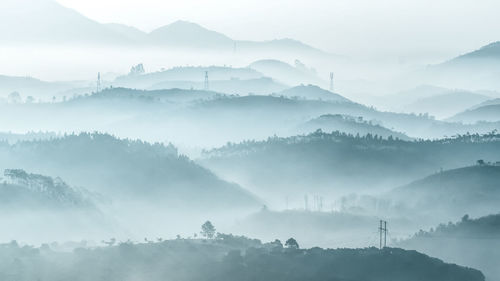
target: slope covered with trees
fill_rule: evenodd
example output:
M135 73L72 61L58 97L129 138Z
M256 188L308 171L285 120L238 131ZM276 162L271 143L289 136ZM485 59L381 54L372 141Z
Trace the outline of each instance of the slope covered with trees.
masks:
M303 124L298 126L298 129L303 133L309 133L319 129L326 132L338 131L354 135L358 134L361 135L366 135L368 134L381 136L384 138L392 137L404 140L410 140L409 137L402 133L393 131L382 126L373 121L364 120L363 117L358 117L336 114L326 114L308 121Z
M178 154L176 148L171 145L153 144L137 141L118 139L108 134L92 133L83 133L46 140L21 141L14 144L0 143L0 167L21 167L34 172L52 175L60 175L74 184L117 198L132 198L177 205L181 204L186 207L195 207L200 208L234 206L251 206L257 203L257 199L237 185L223 181L206 169L199 166L185 156Z
M498 204L500 201L500 165L492 164L485 164L483 160L480 160L478 165L439 172L396 189L388 193L384 197L400 203L412 210L410 212L424 213L438 217L444 214L448 214L448 217L458 216L464 213L467 213L475 216L488 214L493 211L500 211Z
M479 271L445 263L414 251L409 251L393 248L379 250L374 248L326 250L320 248L298 249L298 244L293 238L287 241L285 249L279 241L262 245L259 241L228 235L220 235L218 240L178 240L144 244L123 243L119 245L104 248L88 249L80 248L71 253L54 252L48 247L39 248L21 247L15 243L0 246L0 277L22 281L35 280L53 280L62 274L69 279L78 281L103 280L111 281L120 280L148 280L152 281L169 279L182 280L294 280L385 281L484 281L484 276Z
M319 131L311 134L285 138L274 137L264 141L248 141L237 144L229 144L223 147L206 152L203 161L205 165L219 174L243 182L246 186L277 195L303 195L306 190L310 192L320 192L324 194L346 191L353 192L363 190L373 190L401 185L440 170L441 168L450 169L468 165L479 159L493 162L500 158L500 138L499 134L479 135L467 135L437 140L404 141L391 138L386 139L369 134L365 136L355 136L337 132L325 133Z
M410 238L399 242L398 245L407 249L414 249L461 265L468 266L480 269L486 276L486 280L495 281L500 280L500 270L498 266L498 260L500 260L500 252L497 250L500 246L500 215L497 214L473 219L467 215L463 216L462 220L456 223L441 224L427 231L422 230Z

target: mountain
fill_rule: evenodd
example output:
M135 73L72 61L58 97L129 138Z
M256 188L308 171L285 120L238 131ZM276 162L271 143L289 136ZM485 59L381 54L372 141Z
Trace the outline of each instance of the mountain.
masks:
M90 190L109 196L117 200L127 200L132 198L138 202L147 202L151 205L170 207L201 209L214 209L226 207L244 208L257 205L259 201L252 195L237 185L223 181L206 169L199 166L185 156L177 154L177 149L171 145L167 146L158 143L151 144L140 141L122 140L106 134L92 133L94 134L83 133L48 140L28 141L21 141L14 144L2 143L0 147L0 167L22 167L38 173L62 175L66 179L77 185L84 186Z
M285 90L288 87L270 78L266 77L261 77L263 78L247 79L232 78L229 80L221 80L209 81L209 87L211 91L226 94L232 94L243 95L254 94L267 95ZM171 89L175 88L182 89L204 89L204 82L192 81L165 81L153 85L150 89Z
M308 121L298 126L299 133L309 133L318 129L327 132L339 131L354 135L358 134L361 135L365 135L369 134L381 136L387 138L390 136L404 140L409 140L410 138L404 134L393 131L370 121L365 120L361 117L357 117L357 118L350 116L338 114L326 114Z
M444 262L417 252L393 248L388 248L381 250L375 248L357 249L324 249L316 247L309 249L298 249L292 246L284 248L280 241L263 244L258 240L224 234L220 234L217 239L181 239L139 244L130 242L125 242L115 246L88 248L79 248L69 252L57 252L46 246L41 248L21 247L16 243L5 244L0 246L0 258L4 265L0 269L0 276L12 276L16 280L25 281L42 279L55 280L63 274L70 280L98 280L105 276L107 280L121 280L125 276L130 279L157 281L172 278L179 281L196 280L255 280L296 281L302 280L377 281L381 280L390 281L484 281L484 276L480 271Z
M396 189L383 196L397 202L401 202L407 207L422 213L432 216L438 217L444 214L445 217L459 216L467 213L475 216L488 214L494 211L498 211L498 202L500 202L500 187L498 184L500 177L500 165L492 164L483 164L439 172Z
M449 118L450 121L458 122L471 123L479 122L483 121L496 122L500 121L500 104L494 104L489 105L485 105L461 112Z
M470 108L470 110L476 109L480 107L492 105L500 105L500 98L495 98L497 99L491 99L483 102Z
M446 85L468 89L489 89L498 91L500 88L500 83L497 78L500 74L500 42L495 42L480 48L456 57L440 64L427 67L422 74L427 83Z
M19 169L10 169L5 171L4 175L6 179L4 183L0 187L1 208L15 209L45 208L57 210L74 208L91 209L95 207L90 196L91 193L83 189L76 189L71 187L59 178L53 178L41 175L31 174Z
M402 110L406 112L428 113L439 118L449 117L470 107L471 105L483 102L491 98L490 97L483 95L467 91L455 90L451 90L429 97L421 98L413 102L403 106Z
M232 49L234 45L234 41L228 37L220 33L206 29L197 24L184 21L177 21L168 25L167 25L154 30L148 35L148 40L156 44L179 47L206 48L211 48Z
M40 45L71 45L79 47L88 45L122 47L136 47L140 46L153 47L162 47L198 49L217 51L237 51L255 53L276 53L283 52L299 54L306 54L310 56L329 56L327 53L292 39L280 39L262 42L244 41L234 40L222 34L205 28L195 23L183 21L177 21L156 29L149 33L143 32L135 28L119 24L102 24L87 18L74 10L67 8L52 0L3 0L0 4L0 34L4 34L0 39L3 44L18 46L23 44Z
M500 270L496 261L500 259L500 253L494 249L500 247L500 215L496 214L472 219L467 215L463 216L462 220L456 223L441 224L438 226L427 231L421 231L417 233L411 238L400 241L398 245L403 248L415 250L458 264L479 269L483 272L487 280L496 281L500 280Z
M144 32L134 27L126 25L114 23L109 23L104 25L110 30L125 37L129 40L135 42L147 42L148 38L147 33Z
M283 196L302 196L305 192L336 197L342 194L364 191L371 192L386 190L388 186L399 186L430 174L443 168L448 169L458 168L474 163L479 159L496 162L500 157L500 136L495 134L485 135L472 135L436 140L407 141L391 139L383 139L379 136L368 135L364 136L354 136L339 132L325 133L319 131L311 134L284 138L272 137L265 141L247 141L236 144L231 143L220 148L206 151L201 163L219 175L238 182L250 189L268 195L266 198L283 198Z
M480 59L491 60L500 60L500 42L498 41L497 41L484 46L479 49L465 54L458 57L454 59L455 61L464 60Z
M54 1L46 0L35 1L23 0L5 0L0 3L0 17L2 24L0 24L0 34L2 34L0 41L4 44L69 44L91 44L95 45L114 44L131 44L134 42L121 34L117 33L103 25L87 18L73 10L66 8Z
M69 90L82 85L82 82L47 82L31 77L21 77L0 75L0 97L6 97L13 92L18 92L24 101L28 96L32 96L36 100L40 99L45 100L51 100L54 95L60 97L62 93Z
M276 94L281 96L290 97L296 97L308 99L316 99L342 103L351 102L350 100L340 95L320 88L320 87L313 85L302 85L294 87L282 91Z
M258 71L262 73L267 76L272 77L288 85L307 84L323 85L326 82L319 78L313 69L309 69L299 61L296 61L296 66L293 66L287 63L277 60L268 59L266 60L259 60L254 62L249 65L249 67Z
M209 83L213 80L215 81L236 79L245 80L258 79L263 78L262 74L250 68L237 68L222 66L215 66L203 67L200 66L196 67L177 67L158 72L148 73L136 75L128 75L117 77L113 83L114 86L134 88L147 89L154 87L161 83L176 81L182 81L203 82L205 78L205 73L208 72Z

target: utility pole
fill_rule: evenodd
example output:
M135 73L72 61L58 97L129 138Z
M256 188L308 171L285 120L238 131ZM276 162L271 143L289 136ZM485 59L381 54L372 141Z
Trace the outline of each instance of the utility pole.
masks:
M207 91L209 90L209 84L208 75L208 71L205 71L205 75L204 86L204 90Z
M387 221L381 220L380 219L379 234L380 239L379 248L381 249L386 247L387 229ZM383 246L382 248L382 244L383 242ZM383 235L383 239L382 237Z
M97 82L96 89L96 90L98 94L101 90L101 79L100 72L98 72Z
M330 91L333 92L334 90L334 73L332 72L330 72Z

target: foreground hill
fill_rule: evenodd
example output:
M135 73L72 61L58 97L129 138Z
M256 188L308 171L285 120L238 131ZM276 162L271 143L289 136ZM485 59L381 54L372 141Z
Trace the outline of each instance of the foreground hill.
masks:
M20 247L15 243L0 246L0 276L11 277L18 281L41 280L53 280L62 275L69 279L79 281L104 280L148 280L152 281L169 279L182 280L262 280L289 281L308 280L377 281L381 280L392 281L485 281L482 273L476 270L445 263L417 252L391 248L380 250L374 248L326 250L321 248L303 249L289 248L283 249L281 242L262 244L258 241L227 235L219 235L218 240L186 240L182 239L157 243L141 244L123 243L117 246L92 249L78 249L71 253L62 253L43 248Z
M282 237L293 236L304 247L318 246L332 248L355 248L379 245L378 235L374 233L381 218L390 220L390 228L393 233L407 232L411 233L416 231L422 227L406 219L397 218L397 215L379 217L370 214L362 215L330 210L330 202L327 197L321 197L321 201L317 199L315 204L314 197L310 195L307 210L304 205L304 198L296 198L293 202L290 198L288 204L294 208L280 211L263 208L259 211L238 220L233 228L237 233L244 233L253 237L257 237L267 240L272 240L276 237Z
M496 122L500 121L500 104L494 104L485 105L462 112L455 115L450 118L451 121L469 123L473 123L481 121L485 121Z
M144 200L152 204L161 202L162 205L191 207L200 209L211 208L235 207L239 206L243 208L257 204L256 199L237 185L222 181L209 171L199 166L184 156L178 154L176 149L171 145L151 144L140 141L121 140L106 134L92 133L94 134L83 133L78 135L69 135L59 138L35 141L20 141L14 144L0 143L0 167L21 167L39 173L54 175L60 175L74 184L84 186L90 190L97 191L116 199L132 198L139 201Z
M456 223L442 224L429 231L421 231L409 239L401 241L398 245L408 249L414 249L461 265L474 267L480 269L486 276L486 280L493 281L500 280L500 270L498 267L498 261L500 258L500 252L496 250L500 247L500 215L491 215L471 220L467 214L461 221Z
M357 137L338 132L324 133L319 131L312 134L285 138L274 137L264 141L248 141L237 144L229 144L223 147L206 152L203 162L206 166L227 178L233 179L248 186L281 198L286 195L301 196L307 191L323 194L338 194L338 192L353 192L363 190L374 190L390 186L401 185L434 172L442 168L451 169L474 163L478 158L493 162L500 158L500 135L494 134L480 136L476 135L463 136L438 140L414 141L396 140L392 138L386 139L371 135Z

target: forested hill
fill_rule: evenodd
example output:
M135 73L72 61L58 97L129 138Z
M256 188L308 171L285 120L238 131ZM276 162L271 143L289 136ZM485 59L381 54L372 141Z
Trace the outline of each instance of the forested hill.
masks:
M5 168L18 167L41 174L58 175L78 186L83 186L91 190L100 192L115 198L132 198L153 201L158 200L164 203L186 202L182 206L189 207L249 206L257 203L257 199L237 185L223 181L206 169L199 166L185 156L178 154L176 148L171 145L166 146L158 143L152 144L144 142L116 138L108 134L92 133L82 133L78 135L68 135L63 137L37 141L22 141L12 144L5 142L0 143L0 166Z
M67 209L94 209L93 196L91 193L81 188L77 189L68 185L59 178L53 178L46 176L28 173L23 170L15 169L11 170L5 170L3 182L0 186L0 208L5 210L10 209L39 209L39 208L56 210Z
M463 216L462 221L455 223L441 224L434 228L427 231L422 230L409 239L404 240L399 242L398 245L407 249L413 249L458 264L470 266L481 270L486 276L486 280L496 281L500 280L500 269L497 264L500 259L500 251L497 250L500 246L500 215L496 214L473 219L467 215Z
M363 117L356 117L338 114L326 114L308 121L298 126L298 130L302 133L309 133L319 129L326 132L338 131L350 134L357 135L355 134L364 135L371 134L381 136L385 138L391 137L406 140L411 140L405 134L388 129L376 123L376 122L364 120Z
M354 136L339 132L327 133L318 131L311 134L284 138L274 137L264 141L248 141L237 144L229 144L223 147L205 152L203 161L205 165L219 174L245 180L245 185L279 193L285 192L291 194L307 190L319 192L332 192L344 189L352 192L358 190L402 185L440 170L467 166L481 159L494 162L500 159L500 134L478 135L466 135L453 138L434 140L405 141L392 138L385 139L369 134L365 136Z
M498 204L500 197L500 165L495 163L489 164L479 159L479 164L462 168L439 172L401 187L395 189L384 196L395 201L403 202L414 211L427 213L435 217L443 212L449 214L454 214L455 217L466 213L476 216L488 214L492 212L500 211Z
M484 276L480 271L445 263L417 252L391 248L380 250L374 248L326 250L321 248L299 249L292 246L284 249L280 241L264 244L257 241L230 235L221 235L215 240L187 240L181 239L155 243L141 244L123 243L117 246L92 249L77 249L72 253L53 252L47 245L43 248L20 247L15 243L0 246L0 277L21 281L42 280L54 280L63 273L68 280L84 281L105 280L109 281L128 280L144 280L155 281L171 279L180 281L195 280L239 280L248 281L252 280L295 281L304 280L383 281L484 281Z

